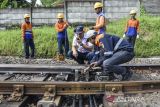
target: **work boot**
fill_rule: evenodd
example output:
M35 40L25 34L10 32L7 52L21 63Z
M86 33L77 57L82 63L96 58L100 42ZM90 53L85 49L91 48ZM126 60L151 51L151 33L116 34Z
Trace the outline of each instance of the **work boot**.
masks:
M129 70L127 70L127 72L123 75L121 76L123 77L122 80L123 81L131 80L130 79L132 76L133 74L134 73Z
M56 58L57 56L56 60L57 58L57 61L64 61L65 57L64 59L64 55L60 54L57 54Z
M64 61L65 59L64 55L60 54L59 59L60 61Z
M29 56L25 56L25 59L29 59Z
M108 74L109 78L109 81L111 81L115 79L114 73L113 72Z
M29 57L32 59L37 59L33 56Z

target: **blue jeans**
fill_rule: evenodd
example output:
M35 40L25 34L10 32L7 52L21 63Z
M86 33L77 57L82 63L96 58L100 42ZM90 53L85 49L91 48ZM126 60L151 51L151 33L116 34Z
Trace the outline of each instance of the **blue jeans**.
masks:
M34 53L35 47L33 39L24 39L24 48L25 54L25 58L29 58L29 56L34 57ZM31 48L31 54L30 56L29 47Z
M113 54L113 56L107 59L103 62L103 73L107 75L108 74L113 73L117 73L115 74L121 75L119 74L124 75L127 71L128 70L124 67L119 66L119 64L122 64L127 62L131 60L132 60L133 56L134 58L134 53L133 52L123 51L117 51L117 52Z
M88 52L83 53L78 51L77 50L78 55L77 58L73 56L73 52L71 51L69 51L68 54L68 56L76 61L80 64L84 64L84 60L88 60L88 56L87 58Z
M67 57L69 49L69 43L68 38L57 38L58 44L58 48L59 54L60 54L64 55L63 46L65 50L65 56Z
M88 64L92 64L90 63L97 61L96 59L97 57L95 53L96 52L89 52L86 57L87 57L88 61Z

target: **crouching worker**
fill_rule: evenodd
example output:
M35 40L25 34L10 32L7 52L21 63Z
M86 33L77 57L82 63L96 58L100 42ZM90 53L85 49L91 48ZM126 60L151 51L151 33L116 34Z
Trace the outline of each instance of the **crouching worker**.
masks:
M35 47L33 39L34 35L33 37L32 26L30 22L30 15L29 14L25 14L24 17L25 21L22 25L21 27L22 33L22 38L24 43L25 57L27 60L29 57L34 58L34 53ZM29 50L29 46L31 49L31 54L30 56Z
M55 25L55 28L57 32L57 36L58 46L58 51L60 56L63 56L64 55L63 46L65 50L65 57L68 58L67 54L68 55L69 48L69 44L67 32L67 29L69 25L67 21L64 20L64 14L62 13L60 13L57 15L58 21Z
M90 65L92 67L102 66L103 70L102 75L109 76L109 80L115 79L114 78L114 73L118 75L122 75L122 80L128 80L131 76L133 74L124 67L118 65L121 64L122 64L127 62L131 60L134 56L133 46L127 41L119 38L119 37L112 35L107 34L95 35L96 34L94 30L91 30L86 33L90 35L89 41L90 40L91 44L92 42L96 48L93 49L95 49L95 53ZM101 38L99 40L99 42L95 42L98 35L99 37L97 38Z
M84 32L84 28L83 26L79 26L75 29L75 33L72 44L72 49L68 54L70 58L72 58L80 64L84 64L85 59L86 61L90 60L88 57L88 53L92 51L93 49L93 44L91 44L91 43L87 41L87 37L85 33Z

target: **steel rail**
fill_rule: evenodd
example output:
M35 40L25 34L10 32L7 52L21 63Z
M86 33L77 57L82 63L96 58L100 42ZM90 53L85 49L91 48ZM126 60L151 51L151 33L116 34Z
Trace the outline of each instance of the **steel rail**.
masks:
M113 88L115 92L130 93L138 93L153 92L160 91L160 81L132 81L114 82L96 82L92 81L94 82L0 82L0 94L11 94L13 91L15 86L23 86L24 88L24 95L40 95L44 94L47 89L51 87L53 87L54 92L52 92L57 94L55 95L62 95L81 94L103 94L106 92L113 91Z
M48 73L57 73L61 72L68 73L73 73L74 70L81 70L87 67L84 65L66 65L68 64L60 65L38 65L34 64L36 65L19 64L0 64L0 73L8 73L6 72L13 73L43 73L41 72ZM159 73L160 69L160 65L146 64L124 64L119 66L123 66L133 70L133 71L137 71L142 70L142 72L145 70L152 71L150 72L154 71L158 71Z
M85 66L73 65L64 65L66 64L62 65L40 65L32 64L34 65L26 64L0 64L0 73L8 72L17 73L33 73L31 72L38 73L44 72L47 73L57 73L62 71L67 73L71 73L73 70L78 69L76 70L83 69L85 68Z

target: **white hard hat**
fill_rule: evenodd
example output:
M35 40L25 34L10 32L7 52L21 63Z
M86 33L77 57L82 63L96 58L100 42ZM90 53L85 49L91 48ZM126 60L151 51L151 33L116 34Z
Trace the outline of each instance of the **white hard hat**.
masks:
M135 14L136 14L136 10L131 10L130 13L130 15Z
M30 15L29 14L25 14L24 16L24 20L26 18L30 18Z
M64 14L62 13L58 13L57 18L64 18Z
M94 30L90 30L86 33L85 38L87 39L93 36L96 36L97 34L98 33Z

